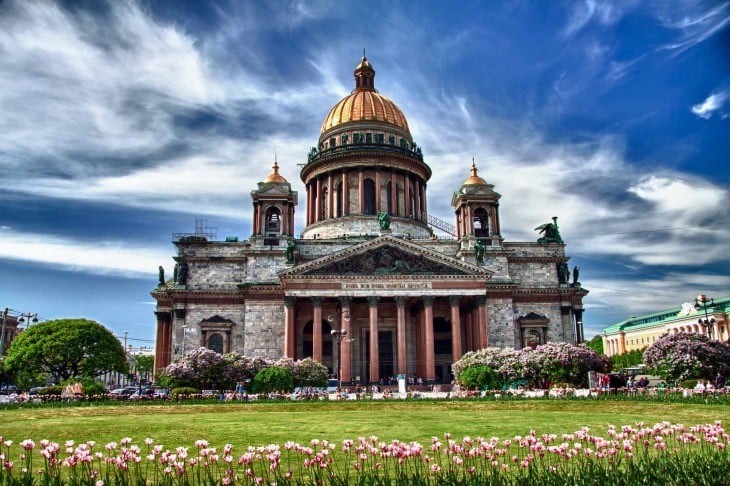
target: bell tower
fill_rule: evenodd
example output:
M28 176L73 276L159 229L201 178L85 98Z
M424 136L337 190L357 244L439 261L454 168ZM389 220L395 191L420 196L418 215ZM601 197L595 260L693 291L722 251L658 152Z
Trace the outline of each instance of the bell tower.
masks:
M502 196L493 190L494 185L486 182L482 177L478 176L474 160L472 158L471 174L462 185L459 191L455 192L452 198L452 205L455 209L456 223L456 237L460 240L476 239L482 241L491 240L490 245L498 245L501 240L499 213L499 200Z
M253 204L252 239L264 239L264 245L270 246L279 245L285 243L287 239L294 236L294 219L295 207L298 202L297 192L291 190L291 186L285 178L279 174L278 161L274 161L273 172L262 181L258 183L258 189L251 192Z

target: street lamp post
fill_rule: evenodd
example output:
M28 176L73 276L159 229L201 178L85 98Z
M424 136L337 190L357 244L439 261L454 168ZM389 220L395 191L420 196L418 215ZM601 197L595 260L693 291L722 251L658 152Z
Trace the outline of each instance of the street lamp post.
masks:
M341 371L340 367L341 343L344 337L347 336L347 328L341 328L339 329L332 329L330 333L336 346L336 356L334 362L333 370L336 372L337 376L338 389L341 389ZM338 315L342 315L342 320L349 321L349 314L347 311L343 311L342 306L338 304L336 311ZM336 319L331 314L326 318L331 324ZM333 348L333 355L335 352Z
M699 318L698 322L702 327L707 329L707 337L712 340L712 327L716 322L714 318L710 318L708 312L708 307L714 306L714 299L703 294L695 297L695 305L694 307L697 311L704 310L705 319Z
M337 349L334 364L334 368L337 374L338 389L342 388L341 387L341 371L339 365L339 359L341 352L341 342L343 337L347 335L347 329L342 329L336 330L332 329L331 332L332 337L336 344Z
M17 321L18 324L22 324L22 323L26 322L26 318L27 318L28 325L27 323L28 328L31 324L36 324L39 322L38 315L37 313L33 314L29 313L21 313L19 318Z

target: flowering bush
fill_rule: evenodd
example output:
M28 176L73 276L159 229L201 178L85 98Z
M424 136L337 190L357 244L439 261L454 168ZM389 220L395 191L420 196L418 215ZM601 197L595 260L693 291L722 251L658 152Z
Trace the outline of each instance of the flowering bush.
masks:
M690 377L703 378L712 378L718 371L727 374L730 370L730 348L728 344L711 340L703 335L683 333L662 336L644 351L643 361L649 372L659 375L664 379L671 382L680 382Z
M578 386L586 385L588 371L605 371L607 367L607 360L591 349L584 345L575 346L568 343L547 343L533 349L529 348L518 350L497 348L493 347L467 353L452 366L458 381L462 373L469 368L479 366L487 366L494 370L502 381L506 383L522 379L530 380L544 388L548 381L567 383Z
M125 484L195 485L204 484L334 485L353 484L475 484L557 485L572 484L726 484L728 470L730 437L720 423L691 426L662 422L650 427L640 423L618 427L609 424L605 437L594 435L586 426L571 434L539 434L532 429L527 435L509 438L466 436L459 440L446 433L443 438L432 437L423 444L418 442L382 441L375 436L344 440L341 444L315 438L307 444L288 442L283 445L249 446L234 454L235 445L226 444L221 448L213 447L205 440L197 440L193 448L185 446L167 449L148 438L139 446L127 437L99 448L93 441L77 444L70 440L63 445L45 439L36 444L31 438L20 442L20 451L14 451L12 441L0 439L0 484L106 485Z
M294 381L294 386L326 386L328 374L326 366L310 358L296 361L290 358L283 358L273 361L262 358L251 358L232 353L222 355L212 350L200 347L187 353L177 361L169 365L162 371L162 375L171 381L174 387L191 386L200 389L234 389L236 382L250 382L263 370L274 366L288 370L292 374Z

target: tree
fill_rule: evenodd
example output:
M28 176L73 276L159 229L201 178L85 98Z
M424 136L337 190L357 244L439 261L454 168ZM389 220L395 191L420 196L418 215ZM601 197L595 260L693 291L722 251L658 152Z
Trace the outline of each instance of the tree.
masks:
M591 339L587 344L587 346L595 351L600 355L606 354L604 352L603 341L602 337L599 333Z
M154 355L140 355L135 355L135 370L140 380L144 377L149 378L152 373L154 365Z
M730 346L725 343L710 340L707 336L680 332L676 334L662 336L649 346L644 353L643 361L648 371L657 375L668 381L677 383L689 378L704 378L711 379L718 371L727 374L730 370Z
M620 371L624 368L636 367L638 365L642 363L644 352L646 348L642 348L642 349L630 351L624 353L611 356L611 368L615 371Z
M29 327L14 339L8 351L5 365L9 372L17 374L19 382L35 379L39 373L49 374L61 381L71 378L94 377L110 371L126 373L128 369L126 354L121 344L108 329L97 322L85 319L60 319L40 323Z

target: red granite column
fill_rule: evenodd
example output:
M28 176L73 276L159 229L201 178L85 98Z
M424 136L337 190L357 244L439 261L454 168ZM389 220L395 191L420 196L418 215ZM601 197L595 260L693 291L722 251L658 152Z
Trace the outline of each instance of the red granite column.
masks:
M451 307L451 323L452 345L452 363L460 359L462 355L461 326L459 308L461 297L457 295L455 296L450 296L449 300Z
M312 359L322 364L323 353L322 346L322 297L316 297L311 299L313 306L313 352Z
M408 217L412 216L411 211L410 199L411 195L410 192L411 180L409 176L404 176L404 181L405 207L404 205L405 210L404 215Z
M350 210L349 205L349 189L348 184L347 171L343 171L342 176L342 185L341 183L342 191L342 214L339 216L344 216L349 214Z
M395 299L397 310L397 374L407 374L407 352L405 307L406 301L406 297L396 297Z
M375 172L375 209L376 213L381 212L381 200L380 202L381 194L381 177L380 172L376 167Z
M288 296L285 299L285 338L284 336L285 345L284 356L289 358L296 359L296 345L295 322L295 317L297 298Z
M322 206L321 187L321 179L317 177L316 182L316 194L315 209L314 222L319 222L322 217L322 209L321 204Z
M371 296L367 298L369 306L369 347L369 383L377 383L379 380L379 358L378 335L378 309L379 297L375 296Z
M358 176L359 177L358 184L358 199L359 203L358 214L364 214L364 207L365 203L364 198L364 174L362 169L359 169Z
M433 297L429 296L423 296L424 312L424 334L425 360L425 373L424 380L431 382L435 380L435 366L434 343L433 318Z
M155 351L153 370L156 376L158 371L170 364L171 360L171 317L170 312L155 312L157 320L156 328Z

